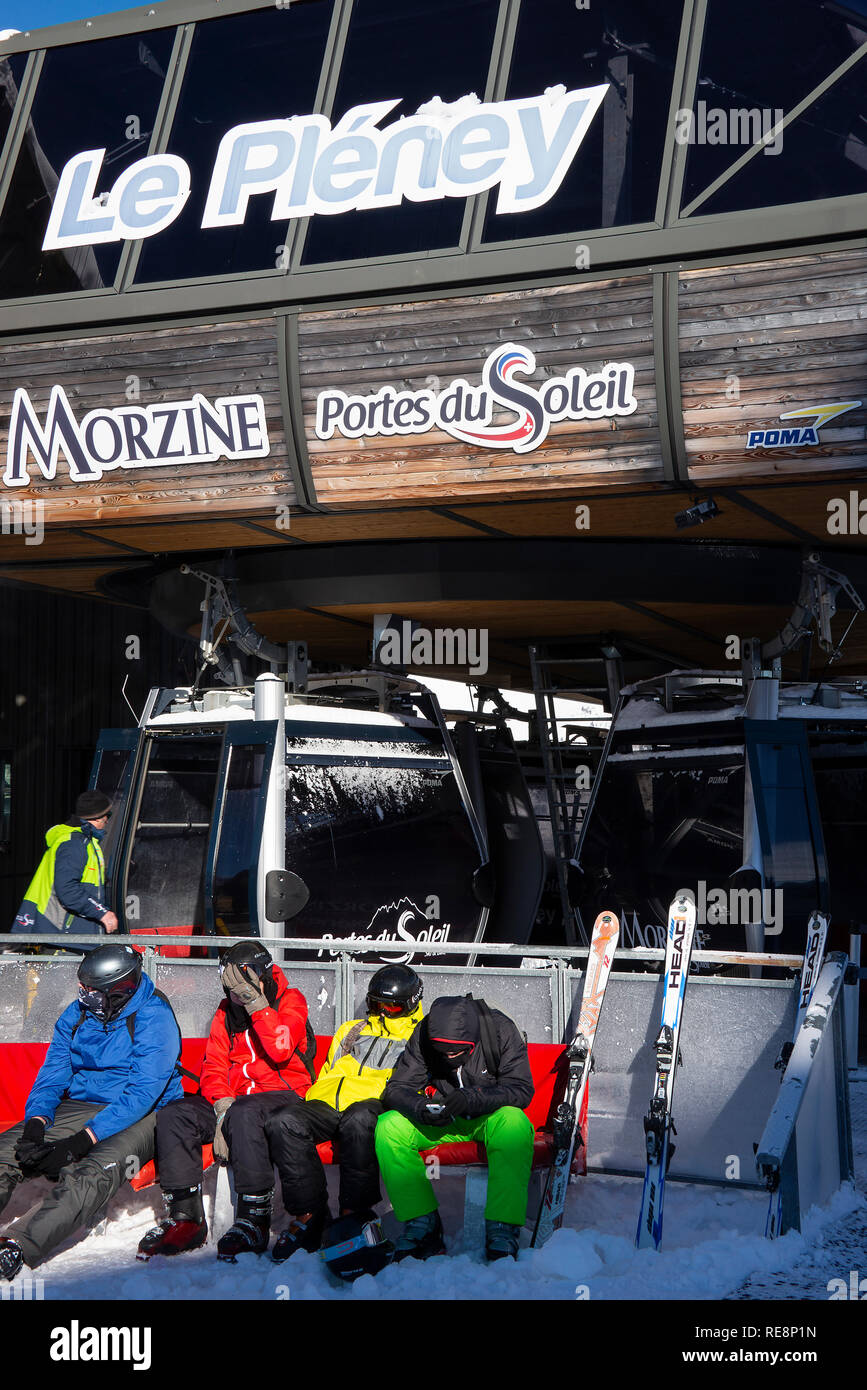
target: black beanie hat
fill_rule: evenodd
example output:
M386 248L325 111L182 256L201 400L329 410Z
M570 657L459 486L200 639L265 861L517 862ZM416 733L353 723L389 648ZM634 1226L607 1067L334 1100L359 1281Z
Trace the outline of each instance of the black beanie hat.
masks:
M75 815L81 819L98 819L110 811L112 804L111 800L105 793L97 791L86 791L78 796L75 805Z

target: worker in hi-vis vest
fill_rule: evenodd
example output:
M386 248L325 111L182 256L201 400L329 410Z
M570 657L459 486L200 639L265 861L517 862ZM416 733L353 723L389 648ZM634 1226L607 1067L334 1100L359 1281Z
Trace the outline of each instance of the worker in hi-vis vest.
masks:
M64 823L52 826L46 833L47 849L23 900L12 928L13 933L49 934L53 932L101 935L118 931L118 919L107 903L105 861L100 842L105 833L111 813L111 799L102 792L86 791L77 798L74 814ZM76 951L88 948L69 947Z

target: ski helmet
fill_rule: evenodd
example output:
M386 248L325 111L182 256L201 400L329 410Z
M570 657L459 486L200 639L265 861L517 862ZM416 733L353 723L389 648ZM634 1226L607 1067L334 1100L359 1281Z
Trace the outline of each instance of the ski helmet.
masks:
M79 1002L101 1022L111 1021L118 1015L137 989L141 980L142 970L141 956L130 945L108 944L96 948L89 952L78 968Z
M423 988L421 978L406 964L392 964L385 966L374 974L369 983L366 1001L367 1013L381 1013L389 1017L404 1017L412 1014L422 998Z
M351 1282L365 1274L376 1274L392 1261L395 1245L384 1237L380 1220L369 1210L337 1218L327 1229L320 1255L331 1274L342 1281Z
M221 956L219 967L221 976L227 965L233 964L241 968L245 974L247 968L251 968L260 980L268 974L273 963L273 959L265 947L256 941L243 941L233 946Z

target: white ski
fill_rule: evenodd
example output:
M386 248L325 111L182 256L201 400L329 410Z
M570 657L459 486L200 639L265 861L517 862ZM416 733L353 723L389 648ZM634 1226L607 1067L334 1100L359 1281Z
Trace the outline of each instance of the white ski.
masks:
M596 918L591 938L577 1031L567 1050L569 1070L564 1100L558 1105L553 1125L553 1157L531 1243L534 1247L543 1245L555 1230L561 1226L572 1161L576 1146L587 1141L580 1131L580 1119L592 1063L592 1048L619 934L619 921L615 914L605 911Z
M784 1074L790 1056L814 992L825 953L829 919L826 914L816 910L810 917L807 930L807 941L799 988L799 997L792 1039L784 1045L775 1066ZM782 1220L782 1189L778 1180L776 1185L770 1192L765 1231L766 1238L773 1239L779 1234Z
M683 1013L683 1005L696 924L695 895L685 890L677 896L670 906L663 986L663 1003L660 1033L655 1044L656 1056L656 1077L649 1111L644 1120L647 1163L636 1240L636 1247L658 1249L661 1243L665 1179L674 1148L670 1139L676 1132L672 1119L671 1109L675 1075L679 1060L679 1036Z

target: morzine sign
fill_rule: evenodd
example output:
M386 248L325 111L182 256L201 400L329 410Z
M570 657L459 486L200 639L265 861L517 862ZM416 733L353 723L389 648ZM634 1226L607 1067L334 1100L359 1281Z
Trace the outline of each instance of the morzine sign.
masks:
M150 405L92 409L78 421L62 386L53 385L45 414L42 419L23 388L15 390L10 420L3 483L12 489L30 484L30 464L33 460L46 482L55 479L61 457L66 459L71 482L98 482L105 472L120 468L135 469L217 461L220 457L234 460L266 457L270 450L262 395L223 397L211 403L200 393L187 400Z
M435 98L385 127L379 123L402 102L397 98L352 107L333 127L325 115L308 115L236 125L222 136L212 170L201 220L201 228L242 225L252 198L270 194L272 222L401 204L404 198L416 202L468 197L498 186L497 213L528 211L546 204L560 186L608 89L607 83L571 91L562 86L547 89L542 96L483 103L472 93L450 104ZM143 239L159 233L177 219L192 193L191 169L183 158L164 152L136 161L98 194L107 149L99 148L75 154L62 169L43 243L43 250Z

